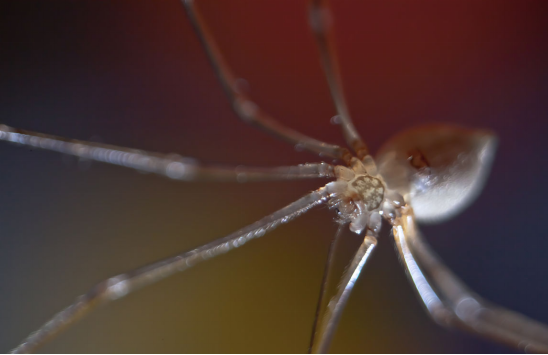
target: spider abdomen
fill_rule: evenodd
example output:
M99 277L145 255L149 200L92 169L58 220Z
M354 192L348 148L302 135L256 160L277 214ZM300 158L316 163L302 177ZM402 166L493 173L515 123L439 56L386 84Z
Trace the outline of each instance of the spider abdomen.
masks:
M456 126L438 124L412 129L397 135L388 141L376 155L380 173L390 189L398 192L405 197L407 202L411 202L417 219L422 222L441 222L454 216L471 204L480 193L487 177L495 154L497 140L495 135L489 131L464 129Z

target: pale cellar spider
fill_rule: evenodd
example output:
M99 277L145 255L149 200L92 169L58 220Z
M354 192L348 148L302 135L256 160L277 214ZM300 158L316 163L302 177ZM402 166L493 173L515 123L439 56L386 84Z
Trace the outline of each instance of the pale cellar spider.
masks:
M373 154L396 133L427 123L454 124L472 129L488 128L498 135L499 144L491 172L479 197L464 211L442 224L420 226L425 238L448 267L475 292L487 300L548 324L548 263L545 256L548 249L545 224L548 171L545 162L548 102L548 54L546 50L546 5L541 1L418 1L331 1L321 18L331 24L345 95L355 125ZM3 125L64 137L183 156L227 166L292 166L312 161L344 166L344 161L318 156L244 124L234 115L181 2L127 1L112 2L16 1L2 4L0 27L2 32L0 109ZM0 152L3 163L0 328L0 349L7 351L97 282L226 236L336 179L254 182L240 174L239 182L185 182L20 145L3 143ZM307 352L326 258L337 227L336 209L325 204L221 256L216 257L96 309L38 351L58 352ZM204 1L195 3L237 78L236 87L282 124L319 140L345 146L334 108L318 54L318 47L307 21L309 1ZM534 347L507 347L463 331L452 331L433 323L399 263L389 224L385 223L376 248L354 287L330 348L331 352L489 352L532 351ZM335 293L335 285L364 238L347 230L339 238L328 297ZM426 174L436 166L421 149L406 149L411 164Z

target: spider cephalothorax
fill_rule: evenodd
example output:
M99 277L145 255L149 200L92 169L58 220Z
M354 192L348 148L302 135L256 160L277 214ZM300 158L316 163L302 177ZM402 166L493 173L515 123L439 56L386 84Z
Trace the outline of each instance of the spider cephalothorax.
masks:
M350 223L350 230L359 234L367 228L372 232L376 234L380 229L382 221L382 215L386 213L390 215L393 213L394 201L384 198L389 195L392 196L394 193L388 190L382 177L378 174L376 166L372 158L368 155L363 162L356 158L352 158L350 168L342 166L336 166L334 170L337 180L327 185L328 190L331 194L330 207L336 209L338 214L340 223ZM403 201L402 197L397 195L397 200Z

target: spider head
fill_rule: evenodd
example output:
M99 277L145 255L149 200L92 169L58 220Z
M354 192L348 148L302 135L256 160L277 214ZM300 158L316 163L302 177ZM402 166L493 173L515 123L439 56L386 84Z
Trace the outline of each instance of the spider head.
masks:
M353 157L351 163L351 168L340 166L335 167L335 172L337 180L328 184L327 189L331 194L331 198L329 204L331 208L335 208L338 212L340 223L346 223L350 222L350 229L355 233L359 234L367 228L375 235L380 229L382 221L380 211L385 200L386 186L381 176L379 176L373 159L368 155L363 162Z
M454 216L470 205L482 190L495 154L497 140L493 133L481 130L471 130L449 125L431 125L409 130L395 136L382 147L376 156L380 173L389 188L399 192L413 207L417 220L424 222L441 222Z

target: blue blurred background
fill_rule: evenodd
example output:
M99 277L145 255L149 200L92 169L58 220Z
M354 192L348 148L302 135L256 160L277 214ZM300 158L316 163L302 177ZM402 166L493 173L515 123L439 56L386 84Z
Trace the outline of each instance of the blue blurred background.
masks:
M378 1L335 1L332 10L346 94L357 127L374 151L395 132L423 123L446 122L493 130L500 136L499 152L485 190L473 206L447 224L424 227L425 235L447 264L483 297L548 324L548 233L546 229L548 102L548 3L540 0ZM318 161L317 157L295 149L240 122L232 112L179 1L15 1L0 2L0 120L7 125L58 135L193 157L210 162L273 166ZM0 351L7 351L94 283L113 275L213 240L252 222L325 183L321 181L240 184L182 183L98 163L90 164L53 153L2 143L0 147ZM242 248L150 287L95 312L43 349L48 352L306 352L327 248L336 227L331 212L321 208ZM343 144L339 130L328 122L334 111L307 21L306 1L207 0L198 2L231 66L249 82L249 95L284 124L320 139ZM332 352L425 353L438 352L471 353L515 351L463 333L441 329L426 316L396 257L390 237L386 232L374 257L357 284L333 344ZM359 241L347 233L341 259L348 257Z

